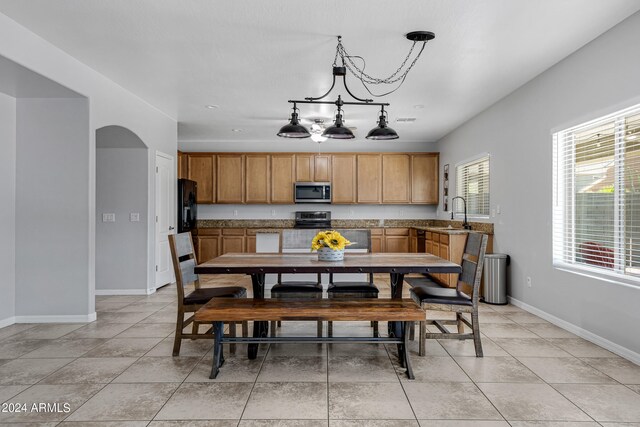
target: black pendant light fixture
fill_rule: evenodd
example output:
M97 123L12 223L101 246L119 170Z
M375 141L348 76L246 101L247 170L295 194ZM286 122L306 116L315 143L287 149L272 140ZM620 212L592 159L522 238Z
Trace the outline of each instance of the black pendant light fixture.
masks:
M374 128L367 134L366 138L373 140L389 140L398 139L399 137L395 130L387 126L387 122L386 120L384 106L381 106L381 112L379 118L378 127Z
M311 136L308 130L303 126L299 124L298 115L297 110L296 103L294 103L293 110L291 117L290 123L286 125L281 128L277 135L281 137L292 138L306 138Z
M365 105L382 107L377 127L372 129L365 138L373 140L390 140L399 138L398 134L386 125L388 120L384 107L390 103L374 103L372 99L365 99L355 96L347 86L346 77L347 71L359 79L369 94L380 97L388 95L396 91L404 82L409 72L413 67L421 55L427 42L435 38L435 34L428 31L413 31L404 36L413 43L408 54L398 69L387 78L376 78L364 73L365 62L362 57L349 55L346 51L339 35L333 66L333 81L331 87L324 95L317 97L307 97L303 100L289 100L293 107L290 123L282 127L277 135L281 137L292 138L305 138L311 136L310 132L299 123L296 104L323 104L328 105L332 104L338 106L334 125L326 129L323 133L323 137L335 139L354 139L355 135L344 123L342 105ZM322 101L334 88L336 81L336 77L342 77L344 87L347 93L358 102L344 102L339 94L337 101ZM393 90L377 95L371 92L368 85L378 85L381 84L398 84ZM418 42L422 44L418 52L413 59L409 61ZM358 67L353 58L362 61L363 67ZM341 60L341 67L336 62L339 56Z

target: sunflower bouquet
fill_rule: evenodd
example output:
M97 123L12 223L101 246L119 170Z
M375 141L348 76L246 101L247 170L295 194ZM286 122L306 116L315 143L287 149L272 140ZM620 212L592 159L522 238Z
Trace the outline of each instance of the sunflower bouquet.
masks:
M351 245L352 243L344 237L337 231L332 230L330 231L321 231L313 238L311 246L311 250L314 251L320 250L322 248L328 248L335 251L343 251L345 247Z

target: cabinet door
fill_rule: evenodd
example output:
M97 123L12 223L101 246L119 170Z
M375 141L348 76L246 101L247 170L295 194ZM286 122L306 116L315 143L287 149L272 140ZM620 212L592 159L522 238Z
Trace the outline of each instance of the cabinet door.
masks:
M412 253L417 253L417 231L414 229L410 229L410 235L409 233L410 239L410 246L409 251Z
M217 157L217 203L231 203L238 204L244 202L244 184L245 180L244 155L236 154L228 155L219 154Z
M382 203L410 203L410 156L406 154L382 154Z
M382 176L382 160L380 155L376 154L361 154L357 156L357 203L373 203L377 204L381 202Z
M177 154L178 162L177 160L178 179L188 179L188 156L184 153L178 150Z
M196 181L198 185L197 190L197 203L202 204L210 204L215 203L215 166L215 155L205 154L187 154L187 175L190 180Z
M371 252L374 253L379 253L384 252L384 236L371 236Z
M356 202L356 156L353 154L332 155L332 169L331 173L332 193L332 203L337 204L351 204Z
M331 155L321 155L319 154L314 156L314 174L313 174L315 182L329 182L331 179Z
M315 178L314 177L314 171L315 167L313 154L295 154L296 164L296 182L313 182Z
M244 236L224 236L223 234L222 239L221 250L221 254L232 253L240 253L244 252Z
M220 238L217 236L198 236L196 245L197 249L197 257L198 263L202 263L212 259L220 255L219 250Z
M385 251L393 253L405 253L409 252L409 236L397 236L385 236Z
M411 156L411 203L428 204L438 204L438 154L415 154Z
M251 236L247 236L246 239L246 248L245 252L250 253L255 253L256 251L256 237L257 236L253 235Z
M246 154L246 171L245 202L256 204L268 204L270 201L270 156L266 154Z
M294 155L271 155L271 165L272 169L271 178L271 203L278 204L294 204L294 192L295 168L295 160Z
M449 245L441 243L439 249L439 256L444 259L450 259ZM455 286L455 282L453 282L452 274L441 274L441 279L443 283L447 286L452 287L450 286ZM456 277L457 279L457 275L455 275Z

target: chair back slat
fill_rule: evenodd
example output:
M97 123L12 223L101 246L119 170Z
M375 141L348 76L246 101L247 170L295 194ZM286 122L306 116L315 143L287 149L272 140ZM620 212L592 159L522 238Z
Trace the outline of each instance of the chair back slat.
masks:
M187 232L168 236L169 240L169 245L172 257L172 261L174 269L179 304L182 304L184 296L184 287L193 283L196 288L199 288L199 276L195 273L194 269L197 264L192 238L190 233Z
M181 258L187 255L194 254L194 250L190 233L181 233L175 235L175 247L178 258Z
M195 259L190 258L180 262L180 273L182 281L182 285L185 286L189 284L193 283L199 280L199 277L194 271L196 264Z
M471 232L468 235L464 251L462 263L462 272L459 276L457 286L458 291L466 293L471 286L471 297L474 305L478 303L480 285L481 281L485 255L488 239L488 235L480 233Z

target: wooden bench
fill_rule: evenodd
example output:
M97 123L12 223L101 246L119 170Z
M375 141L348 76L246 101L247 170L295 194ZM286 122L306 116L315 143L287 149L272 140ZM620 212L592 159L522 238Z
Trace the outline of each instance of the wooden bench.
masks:
M210 378L216 378L224 360L222 347L223 343L247 343L252 344L294 342L323 343L355 342L368 343L388 343L397 344L401 366L405 367L408 379L414 379L409 357L408 345L409 335L413 322L424 320L425 312L411 299L372 299L368 300L330 299L287 300L281 299L213 299L196 312L196 321L204 323L213 323L213 332L215 336L214 353ZM265 329L260 336L248 337L225 337L223 333L223 322L262 321L358 321L401 322L402 336L392 337L268 337Z

